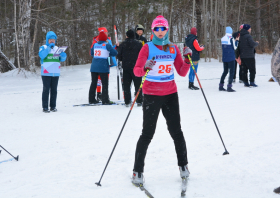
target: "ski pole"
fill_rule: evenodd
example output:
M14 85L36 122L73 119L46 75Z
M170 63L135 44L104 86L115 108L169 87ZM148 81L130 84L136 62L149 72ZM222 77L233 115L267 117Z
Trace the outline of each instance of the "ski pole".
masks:
M122 133L126 123L129 117L134 105L139 94L142 88L144 82L148 73L151 70L147 69L146 73L143 78L140 86L133 102L130 109L125 121L120 132L116 142L111 153L106 165L99 181L99 182L94 183L98 186L101 186L100 182L101 182L103 176L109 163L113 153L115 149L120 137ZM153 56L153 60L155 59Z
M209 110L215 125L218 133L219 135L225 150L226 151L222 154L225 155L229 154L229 153L226 148L221 135L220 133L217 125L211 110L205 95L200 82L194 66L193 67L193 63L191 59L190 55L188 55L188 58L190 61L192 68L193 69L198 82L203 95Z
M0 145L0 147L4 150L10 155L17 161L18 161L19 156L15 157L10 153L3 147ZM1 154L1 149L0 152Z

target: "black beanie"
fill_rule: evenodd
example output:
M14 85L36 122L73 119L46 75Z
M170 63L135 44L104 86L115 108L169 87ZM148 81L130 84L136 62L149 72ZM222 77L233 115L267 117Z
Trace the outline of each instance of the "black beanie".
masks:
M129 38L134 39L134 35L135 35L134 31L130 29L130 31L129 29L126 33L126 36Z

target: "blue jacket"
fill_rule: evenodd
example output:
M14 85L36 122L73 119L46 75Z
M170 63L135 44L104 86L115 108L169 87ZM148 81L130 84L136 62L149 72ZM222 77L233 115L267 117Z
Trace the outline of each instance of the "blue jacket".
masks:
M65 61L67 57L66 53L62 52L59 57L53 57L53 55L59 47L55 46L52 48L48 45L50 45L48 41L51 38L55 39L55 44L57 39L57 38L56 34L52 31L49 31L46 36L46 45L41 46L39 49L39 57L41 58L40 63L41 61L41 75L44 76L51 76L55 77L56 76L60 76L60 62L64 62Z
M232 34L228 33L226 33L226 35L221 39L222 47L222 55L223 53L222 60L224 62L230 62L235 60L235 55L233 41ZM237 43L238 42L234 43L237 44Z
M93 57L91 67L90 72L103 73L110 73L109 66L109 64L108 59L94 58L94 46L91 49L91 56ZM114 49L111 44L104 41L99 41L98 44L106 44L106 48L109 53L109 55L110 57L118 55L117 54L117 50ZM97 44L93 44L95 45Z

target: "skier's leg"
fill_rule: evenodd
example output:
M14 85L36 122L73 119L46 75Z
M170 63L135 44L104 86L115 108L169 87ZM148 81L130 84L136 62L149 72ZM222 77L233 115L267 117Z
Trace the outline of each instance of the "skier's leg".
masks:
M228 73L229 68L228 67L228 63L227 62L223 62L223 70L224 68L220 81L220 86L222 84L223 85L224 84L224 80Z
M97 102L95 98L95 94L97 85L98 77L98 73L94 72L91 72L91 85L89 91L89 103L95 103Z
M44 109L48 109L49 94L50 90L51 78L53 77L47 76L42 76L43 87L42 98L42 108Z
M178 94L176 91L176 93L168 95L167 98L166 102L163 104L162 108L162 112L164 116L165 117L169 132L174 142L178 161L178 166L184 166L188 164L187 154L187 150L185 141L183 133L181 129L180 119L179 106Z
M131 103L131 92L130 87L132 80L132 78L129 71L127 70L123 70L123 84L124 92L125 104L127 104Z
M51 81L51 85L50 90L51 90L50 99L50 107L51 109L55 109L56 107L57 92L57 88L59 79L59 77L52 77Z
M140 87L142 81L142 77L138 77L134 75L133 70L131 74L133 79L135 90L136 94L137 93ZM141 90L136 101L138 103L142 103L142 90Z
M108 87L108 73L99 73L100 78L101 76L102 84L102 103L109 103Z
M139 172L143 172L144 170L144 163L147 150L155 132L157 120L162 104L164 96L144 95L143 108L143 128L142 133L137 143L135 155L134 171Z

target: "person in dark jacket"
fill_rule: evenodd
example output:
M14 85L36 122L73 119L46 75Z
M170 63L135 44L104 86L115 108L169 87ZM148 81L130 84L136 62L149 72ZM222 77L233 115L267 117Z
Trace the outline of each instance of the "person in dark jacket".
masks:
M243 67L243 76L242 78L244 82L244 86L247 87L254 86L252 87L257 87L257 85L255 83L256 68L255 61L255 47L257 47L259 43L258 41L255 42L250 34L251 32L251 26L247 24L245 24L244 23L243 28L240 32L239 47L240 52L240 56ZM250 72L250 85L248 82L248 73L247 75L248 69Z
M147 44L147 39L143 36L142 36L145 30L143 26L141 24L137 24L135 27L135 36L136 40L138 40L143 46L146 42Z
M104 31L100 31L99 35L99 39L98 43L95 43L91 49L91 55L93 58L90 71L91 73L92 80L89 92L89 103L91 104L95 104L99 102L95 99L96 86L97 88L98 75L99 75L102 81L102 104L105 105L110 105L114 103L110 101L109 102L108 87L109 62L108 59L111 56L115 56L117 55L117 51L112 47L110 43L107 43L107 38L108 38Z
M234 92L236 91L232 89L232 85L235 68L235 54L234 49L236 44L232 37L232 28L230 27L226 27L226 35L221 39L222 45L222 54L223 54L222 58L224 70L220 80L219 89L219 91L223 91ZM230 71L229 79L228 81L227 90L226 90L223 88L224 84L224 80L229 71Z
M194 26L191 30L190 34L185 38L185 45L191 49L192 50L192 54L191 58L193 62L195 69L195 70L197 74L198 64L198 63L200 59L200 53L204 48L204 46L203 45L199 45L197 38L197 30ZM194 85L195 74L192 68L190 69L189 78L189 89L194 90L198 90L199 88L195 86Z
M128 108L130 106L131 102L131 92L130 88L132 80L133 80L134 85L135 89L135 92L137 92L140 86L142 79L141 77L136 77L133 72L134 66L135 66L138 55L142 47L142 44L135 40L134 37L134 31L129 29L126 33L126 37L125 41L120 44L117 50L118 50L118 56L117 56L120 61L122 61L123 75L123 80L125 104ZM137 106L142 106L142 93L139 93L139 95L136 102L137 102Z

